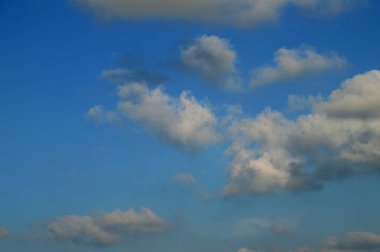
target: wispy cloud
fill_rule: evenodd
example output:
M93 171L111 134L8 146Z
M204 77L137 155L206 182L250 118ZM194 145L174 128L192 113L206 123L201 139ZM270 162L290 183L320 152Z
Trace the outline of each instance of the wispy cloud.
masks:
M47 228L50 238L58 242L64 242L68 241L73 242L79 245L104 246L109 246L119 241L122 237L130 235L138 235L150 233L164 232L168 230L168 225L165 220L159 217L151 210L147 208L142 208L140 213L135 212L132 208L124 212L117 210L110 213L106 213L90 216L86 216L70 215L59 217L55 220L51 221L47 223Z
M322 247L322 252L336 252L349 251L353 252L370 251L374 251L380 249L380 235L374 233L366 232L351 232L341 236L337 236L331 237L325 240Z
M192 174L188 173L180 173L173 175L171 178L172 181L179 184L186 185L195 185L196 183L196 181Z

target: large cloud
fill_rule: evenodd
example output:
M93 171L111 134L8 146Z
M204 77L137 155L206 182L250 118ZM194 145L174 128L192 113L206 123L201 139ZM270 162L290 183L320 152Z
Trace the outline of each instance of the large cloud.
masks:
M270 193L282 190L303 190L319 188L324 181L343 178L347 176L380 171L380 119L377 114L378 104L374 97L380 97L380 71L371 71L348 80L326 100L313 105L314 109L311 113L302 115L293 120L287 118L281 113L267 109L255 118L232 122L230 132L234 142L229 151L233 158L230 168L230 181L223 190L224 195L259 193ZM344 106L348 101L357 103Z
M116 209L114 212L101 214L92 216L85 216L71 215L59 217L55 220L48 223L47 227L49 234L53 240L60 242L70 241L80 245L106 246L111 245L118 241L123 236L151 233L164 232L168 230L168 226L166 222L149 209L143 207L140 214L131 209L124 212Z
M181 61L184 66L195 73L199 75L217 87L228 90L240 90L240 78L237 76L235 64L236 66L237 57L236 53L233 49L229 41L215 36L210 36L204 35L197 38L189 45L181 49Z
M251 77L250 86L254 88L279 82L293 80L308 75L313 75L343 68L346 64L346 60L335 53L323 54L319 53L310 47L302 46L301 47L294 49L281 48L275 53L273 66L265 66L252 70Z
M145 126L147 130L161 140L166 142L185 151L196 151L208 145L219 141L220 137L216 130L217 122L217 118L208 106L199 102L187 92L182 92L179 98L168 96L161 87L158 87L150 89L146 84L138 82L117 86L117 94L119 98L118 104L115 111L105 111L101 105L96 105L89 109L86 116L100 122L120 122L123 118L140 123Z
M341 236L337 236L329 238L325 241L323 245L322 252L330 252L349 251L353 252L368 251L378 251L380 248L380 235L368 232L351 232Z
M265 23L272 22L279 18L286 7L291 6L295 6L301 10L309 12L317 15L330 16L336 15L344 11L352 8L362 1L358 0L337 0L333 1L325 0L228 0L163 0L159 1L155 0L71 0L86 10L104 18L132 19L153 18L176 19L211 23L230 24L241 26L254 25Z

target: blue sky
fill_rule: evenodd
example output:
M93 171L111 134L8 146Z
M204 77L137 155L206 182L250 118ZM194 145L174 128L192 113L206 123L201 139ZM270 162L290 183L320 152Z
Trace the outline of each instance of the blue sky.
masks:
M143 252L148 251L183 252L206 251L225 252L380 251L380 204L376 195L380 190L380 67L379 2L359 0L192 0L139 0L4 1L0 1L0 116L0 198L0 251L34 252L69 251Z

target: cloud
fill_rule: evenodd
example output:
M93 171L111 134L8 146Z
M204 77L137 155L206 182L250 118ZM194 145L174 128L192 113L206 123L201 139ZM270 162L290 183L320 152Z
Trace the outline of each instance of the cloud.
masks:
M257 252L259 251L255 249L241 248L236 251L238 252Z
M368 232L351 232L341 236L337 236L329 238L324 242L322 252L330 252L349 251L353 252L368 251L372 251L380 249L380 235Z
M343 83L342 87L331 94L328 102L322 104L321 109L329 115L330 117L346 119L380 119L380 91L379 89L380 71L372 71L363 75L359 75L354 78Z
M195 151L200 149L219 140L219 136L216 132L217 119L210 109L205 104L201 104L187 92L182 92L179 98L174 98L169 96L160 88L149 89L145 84L135 83L134 84L118 86L118 95L120 99L118 105L118 112L127 118L138 122L146 126L149 131L160 139L184 150L189 151Z
M301 246L303 247L299 247L294 250L294 252L312 252L315 250L311 248L306 246Z
M229 90L239 90L241 85L240 80L236 72L236 66L237 56L230 43L228 40L213 36L204 35L195 39L192 43L185 47L181 48L181 61L184 67L197 74L215 86L222 89Z
M120 120L116 112L112 111L104 111L104 109L102 105L95 105L89 109L86 114L86 117L95 121L102 123L114 123Z
M50 237L57 242L63 242L70 241L80 245L103 246L109 246L119 241L122 236L134 235L138 235L150 233L164 232L168 230L168 226L167 223L148 208L142 208L140 213L135 212L132 208L124 212L117 210L110 213L105 213L92 216L86 216L70 215L60 217L53 221L48 222L47 227Z
M288 119L281 113L267 109L256 117L232 121L229 130L230 137L233 142L228 152L233 158L230 167L230 181L222 190L223 195L272 193L283 190L295 191L316 189L322 186L323 182L373 172L379 172L380 162L380 120L374 107L377 103L373 101L380 91L380 71L375 70L357 76L344 82L341 88L335 91L325 100L313 105L314 110L307 114L303 114L294 119ZM361 101L356 105L340 106L349 100ZM368 92L361 92L368 89L372 90L373 94L368 97Z
M142 69L137 69L133 70L122 68L117 68L113 69L103 70L101 74L101 77L111 82L118 84L125 84L131 82L140 82L156 84L162 84L167 82L168 81L168 77L162 74L157 73Z
M7 229L1 226L0 227L0 240L4 239L12 234L11 233L8 229Z
M172 176L171 180L176 183L186 185L194 185L196 184L196 180L195 179L192 175L193 174L187 173L179 173Z
M93 13L99 17L109 19L118 19L133 20L157 18L182 20L208 23L215 24L224 24L240 26L249 26L274 22L284 13L287 7L292 6L299 8L301 12L312 13L313 15L334 16L351 9L357 6L360 0L338 0L334 1L324 0L194 0L190 1L186 0L163 0L159 1L153 0L110 0L106 1L100 0L71 0L86 11Z
M266 66L255 69L251 71L251 79L250 84L251 88L255 88L275 83L297 79L309 75L314 75L334 70L338 70L344 68L346 64L346 60L342 57L333 52L322 54L310 47L302 46L295 49L280 48L274 55L274 66Z
M315 105L319 104L322 102L323 98L321 95L317 96L309 96L307 97L295 95L289 95L288 98L288 111L293 113L300 112L304 111L308 109L312 109Z
M151 75L140 78L136 78L136 71L131 71L121 68L102 71L102 77L118 84L116 87L116 92L118 99L116 108L113 110L105 110L103 106L99 104L91 107L86 114L87 118L103 123L122 123L126 121L141 123L148 131L159 139L185 151L197 151L210 144L220 141L221 135L217 133L217 119L211 109L206 104L198 102L189 92L183 91L178 98L167 95L161 86L150 88L145 82L133 80L142 79L153 81L159 77Z
M283 234L294 234L294 233L293 229L284 224L278 223L277 223L273 225L271 229L274 233Z
M335 1L327 0L293 0L294 4L298 6L304 13L315 16L328 17L332 17L351 10L357 7L363 6L363 5L367 4L367 0L333 0Z

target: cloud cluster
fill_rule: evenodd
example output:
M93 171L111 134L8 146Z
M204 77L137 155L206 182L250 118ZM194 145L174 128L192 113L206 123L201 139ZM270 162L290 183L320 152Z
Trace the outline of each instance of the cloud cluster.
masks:
M336 0L332 1L326 0L194 0L190 1L186 0L163 0L159 1L153 0L110 0L106 1L100 0L71 0L85 10L103 18L112 19L134 19L155 18L174 19L219 24L224 24L240 26L249 26L273 22L277 20L289 6L293 6L304 12L320 16L334 16L351 9L360 4L364 0Z
M301 47L293 49L282 48L277 51L274 56L274 66L265 66L252 70L250 84L251 88L256 88L262 86L269 85L278 82L293 80L301 77L318 74L329 71L342 69L346 65L346 61L343 57L339 56L335 53L323 54L319 53L310 47L302 46Z
M181 48L181 62L184 67L197 74L212 84L222 89L229 90L239 90L241 87L240 79L236 72L236 66L237 56L230 43L228 40L220 38L216 36L210 36L204 35L195 39L192 43L185 47Z
M322 252L337 252L346 251L355 252L368 251L372 251L380 249L380 235L368 232L351 232L341 236L337 236L329 238L325 241L322 247Z
M57 242L61 242L70 241L80 245L105 246L111 245L119 241L122 236L135 235L150 233L164 232L168 230L168 226L166 221L157 216L154 212L147 208L142 208L140 213L135 212L132 208L124 212L116 209L114 212L101 214L93 216L85 216L71 215L59 217L55 220L48 223L47 227L50 237Z
M0 227L0 240L1 240L9 236L11 235L9 234L11 234L9 230L1 226Z
M380 120L378 112L380 96L380 71L375 70L357 76L344 82L341 88L333 92L328 98L313 105L313 111L307 114L302 114L294 119L288 119L281 113L267 109L255 118L249 118L238 121L232 121L229 129L233 143L228 152L233 158L230 168L230 181L224 188L222 193L226 196L238 194L271 193L281 190L289 190L293 191L319 188L324 181L343 178L348 176L379 171L380 163Z

